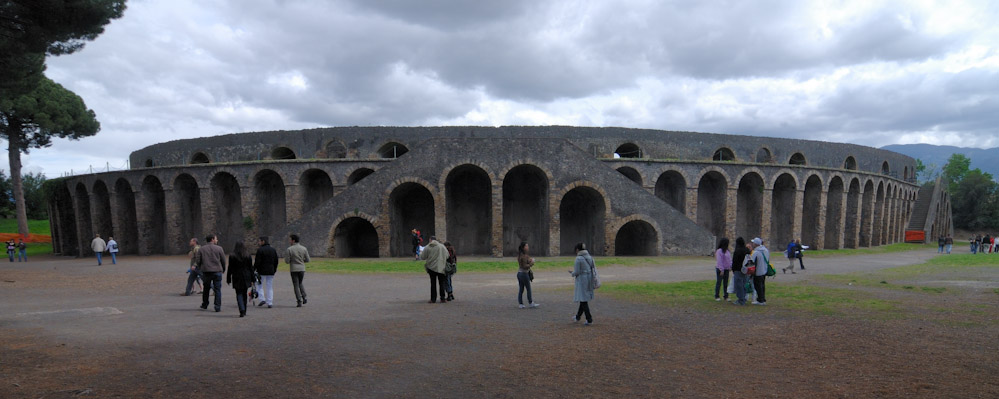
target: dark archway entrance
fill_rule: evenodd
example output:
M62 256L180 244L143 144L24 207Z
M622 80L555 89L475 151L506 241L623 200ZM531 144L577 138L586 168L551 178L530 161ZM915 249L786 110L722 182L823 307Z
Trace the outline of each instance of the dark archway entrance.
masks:
M864 189L861 213L861 223L859 229L859 246L863 247L867 247L871 246L871 240L872 212L874 197L874 186L872 181L869 181L865 184Z
M559 211L560 219L560 255L575 255L574 248L575 244L581 242L585 244L592 255L604 255L605 239L605 216L606 208L603 197L599 191L589 187L577 187L566 193L562 198Z
M183 174L178 176L174 183L174 192L178 207L179 215L179 224L178 229L183 242L173 243L176 253L183 253L190 250L188 243L191 238L197 238L203 245L206 234L203 226L201 192L197 182L193 177L187 174Z
M872 239L871 246L878 246L883 244L885 230L883 225L886 221L885 214L885 203L886 193L883 183L879 183L877 188L875 204L874 205L873 218Z
M302 210L303 215L318 207L333 197L334 191L332 181L327 173L318 169L310 169L303 172L301 179L302 199L303 197Z
M58 218L60 228L57 232L53 230L53 240L57 239L59 244L58 253L64 255L73 255L80 254L78 238L77 225L74 208L74 202L69 190L65 184L59 184L55 194L55 211Z
M686 187L686 183L684 178L679 172L673 171L668 171L661 174L656 183L655 191L655 195L677 210L681 213L685 213Z
M430 236L435 235L435 221L434 198L427 188L417 183L407 182L396 187L392 192L389 199L391 235L390 252L391 256L412 256L412 237L411 230L415 228L421 231L424 240L423 245L428 244Z
M549 247L548 208L548 179L546 174L536 166L528 165L520 165L510 170L503 179L503 252L505 256L515 256L520 242L525 241L530 244L532 254L536 256L544 256L548 254Z
M737 203L736 226L735 235L750 239L754 237L760 237L762 234L764 182L762 178L759 174L750 172L743 176L740 180L737 192Z
M717 237L721 237L725 235L726 220L725 215L726 211L727 185L725 178L720 172L712 171L705 174L700 180L698 184L697 211L697 224L703 227L713 234Z
M211 186L216 217L214 231L218 236L219 244L227 253L232 251L235 242L243 240L245 235L240 188L235 177L225 172L219 172L211 179Z
M116 181L115 188L115 194L117 206L116 210L119 224L116 240L119 244L121 254L138 254L138 244L136 239L138 236L135 196L130 184L124 178L120 178Z
M847 195L846 210L846 218L844 222L844 248L858 248L858 212L860 205L860 187L858 179L854 178L851 182Z
M842 217L844 185L842 179L837 176L831 179L827 195L825 234L824 249L839 249L842 236L841 226L843 221Z
M77 223L80 228L80 233L82 236L84 246L82 251L83 255L89 255L93 254L89 244L94 237L93 227L90 208L90 197L85 185L82 182L77 184L75 191L76 195Z
M816 246L817 248L818 242L820 220L819 216L821 204L822 186L821 179L817 176L813 175L806 180L805 189L803 195L803 204L801 218L801 238L803 245Z
M619 229L615 239L615 256L656 256L656 247L659 241L658 235L653 226L646 222L640 220L636 220L627 223Z
M338 258L363 257L379 257L378 233L370 222L362 218L356 217L351 217L344 220L337 225L334 231L334 255Z
M96 229L95 233L99 234L106 242L111 236L115 235L114 228L112 221L112 216L109 191L106 185L103 181L98 180L94 185L93 191L95 204L94 224Z
M142 238L140 242L144 241L145 255L154 254L165 254L166 226L166 217L165 194L161 182L155 176L147 176L143 181L141 191L143 195L143 222L138 229Z
M486 255L491 254L492 202L491 182L487 172L478 166L466 164L457 167L450 171L445 181L447 241L451 242L458 254L463 255L469 255L473 254Z
M262 170L255 175L254 182L254 194L257 201L257 215L258 231L261 235L270 236L280 230L286 223L286 194L285 187L282 177L272 170Z
M793 177L786 173L779 176L775 182L772 194L771 221L771 237L770 242L775 250L785 245L792 239L793 229L794 200L795 198L796 184Z

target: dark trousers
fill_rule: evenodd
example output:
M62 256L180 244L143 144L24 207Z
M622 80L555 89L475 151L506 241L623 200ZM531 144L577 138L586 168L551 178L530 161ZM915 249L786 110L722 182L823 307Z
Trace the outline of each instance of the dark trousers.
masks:
M203 301L201 306L204 310L208 307L209 301L209 286L213 292L214 291L215 296L214 303L214 307L216 311L220 311L221 307L221 297L222 273L218 272L203 272L203 278L204 288L202 294Z
M737 299L736 303L741 305L745 305L747 293L745 288L746 280L747 276L737 269L733 271L734 284L734 288Z
M727 287L729 279L729 270L725 270L723 271L716 268L716 282L714 294L714 298L719 298L719 289L724 290L724 298L728 299Z
M442 302L446 301L447 296L446 292L447 284L446 275L442 273L438 273L430 270L427 270L430 279L431 287L431 302L437 302L438 290L440 295Z
M523 305L523 294L526 287L528 301L529 303L533 303L531 288L531 282L527 272L518 272L517 277L519 286L518 299L519 304Z
M579 307L576 316L577 321L581 316L585 314L585 318L587 322L592 322L592 318L588 304L588 302L579 302Z
M290 272L293 285L294 292L297 300L300 304L306 300L306 293L304 287L302 283L304 279L304 271L302 272Z
M198 279L202 280L200 271L193 270L189 270L188 277L185 292L185 296L189 296L192 292L193 285Z
M246 313L247 297L247 293L248 287L245 286L245 284L232 284L236 292L236 299L239 312L242 316Z
M803 270L805 269L803 265L803 257L801 256L797 256L801 270Z
M766 276L753 276L753 285L755 290L757 294L757 302L764 303L766 302L765 291L765 284Z

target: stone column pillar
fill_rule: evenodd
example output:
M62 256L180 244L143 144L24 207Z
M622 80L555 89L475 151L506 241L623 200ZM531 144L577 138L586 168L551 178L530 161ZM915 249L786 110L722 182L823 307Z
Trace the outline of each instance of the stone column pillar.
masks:
M556 194L549 190L548 199L548 203L549 243L547 256L558 256L560 253L561 240L560 239L560 204Z
M190 250L187 242L191 237L181 237L181 227L183 215L181 213L180 205L185 199L181 198L177 190L164 191L165 203L166 235L167 245L165 247L165 253L172 254L185 253ZM204 241L199 237L199 242Z
M136 241L138 255L150 255L152 246L149 236L147 232L151 230L153 224L150 218L152 203L154 201L153 194L141 189L135 191L136 221L138 234Z
M738 186L730 187L727 191L725 218L726 223L724 231L725 236L734 242L736 235L737 214L738 204L737 205L738 197Z
M256 238L261 235L259 212L259 201L252 186L239 185L242 220L237 221L242 225L243 235L239 238L248 248L252 248L256 242ZM252 229L246 229L244 222L248 216L253 220L253 225ZM271 242L287 242L287 239L282 240L283 237L274 237ZM325 247L322 252L313 249L314 253L325 253ZM286 206L287 204L287 191L286 194Z
M492 206L491 248L492 255L495 257L503 257L503 208L502 181L494 182L491 188Z
M842 194L839 218L838 217L839 222L837 228L839 232L839 238L837 241L835 248L826 248L829 249L841 249L845 247L845 243L847 239L846 234L846 218L850 216L847 211L848 192L845 189Z
M803 209L804 193L804 189L796 189L794 192L792 230L791 234L793 239L797 239L801 238L802 232L802 223Z
M697 187L688 187L686 191L685 206L686 216L692 221L696 223L697 221Z
M448 238L447 230L446 207L447 207L445 194L441 191L434 196L434 204L435 214L434 221L435 225L434 228L436 236L441 240L441 244ZM429 237L425 237L426 240L429 244Z
M825 249L825 228L827 221L828 192L825 188L820 193L820 200L819 207L816 211L818 212L817 218L816 235L816 241L814 245L816 249Z
M201 201L203 225L203 231L198 241L204 244L204 235L215 233L219 230L216 225L217 217L217 212L215 204L216 199L214 198L213 191L210 185L208 187L199 187ZM275 242L272 238L271 243Z
M871 198L867 204L863 200L864 194L861 194L861 203L865 204L861 208L861 216L863 213L863 207L866 206L870 209L870 218L866 221L863 220L862 215L860 225L861 237L867 236L866 247L873 247L874 238L872 234L876 218L875 206L876 202L876 194L870 196ZM860 242L859 246L865 243Z
M304 204L304 193L301 185L295 184L285 184L286 210L286 219L285 224L298 220L302 217Z
M760 233L762 238L769 239L771 237L772 217L772 198L773 192L772 188L764 188L763 193L762 202L761 206L762 210L761 225ZM747 243L754 237L746 237Z
M112 227L112 231L107 233L110 235L119 237L118 241L120 244L120 236L125 233L125 229L119 215L119 208L116 187L112 185L112 188L109 188L109 194L110 215Z

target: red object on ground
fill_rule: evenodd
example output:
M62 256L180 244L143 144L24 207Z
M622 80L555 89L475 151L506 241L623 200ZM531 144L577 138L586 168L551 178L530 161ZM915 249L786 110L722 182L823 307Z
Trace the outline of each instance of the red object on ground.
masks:
M905 230L905 242L910 243L925 243L925 232L921 230Z
M50 235L33 234L29 234L27 238L24 241L27 243L50 243L52 240ZM18 241L16 240L23 237L19 234L15 233L0 233L0 241L5 242L11 240Z

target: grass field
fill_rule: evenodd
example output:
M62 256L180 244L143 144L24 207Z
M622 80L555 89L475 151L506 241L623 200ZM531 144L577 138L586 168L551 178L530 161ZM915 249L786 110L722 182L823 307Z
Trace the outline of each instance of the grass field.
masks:
M30 260L31 256L52 254L53 251L51 243L28 243L27 254ZM48 220L28 220L29 230L32 234L37 234L50 235L50 226ZM18 233L17 219L0 219L0 233Z

